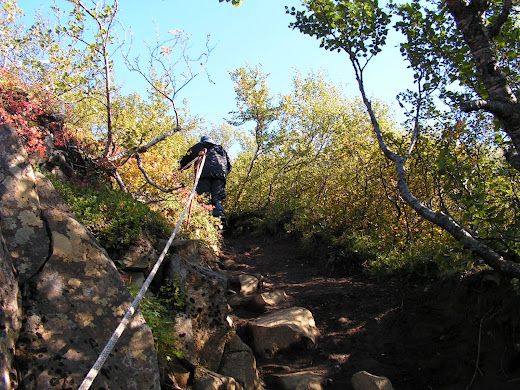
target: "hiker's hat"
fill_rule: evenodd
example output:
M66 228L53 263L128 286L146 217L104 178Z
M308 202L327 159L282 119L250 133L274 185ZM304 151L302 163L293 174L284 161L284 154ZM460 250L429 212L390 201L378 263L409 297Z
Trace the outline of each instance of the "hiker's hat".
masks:
M202 135L201 142L205 142L214 144L214 143L211 137L207 135L204 135L203 137Z

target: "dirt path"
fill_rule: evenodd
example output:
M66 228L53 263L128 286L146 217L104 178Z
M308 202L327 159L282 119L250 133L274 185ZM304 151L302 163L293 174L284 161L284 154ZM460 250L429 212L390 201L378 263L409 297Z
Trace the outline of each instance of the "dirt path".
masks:
M516 297L505 303L503 294L494 281L481 274L463 281L446 281L430 285L397 277L380 281L370 279L360 271L360 267L350 267L348 272L337 270L329 277L323 263L303 254L298 241L285 237L234 236L226 233L222 260L235 264L225 271L230 279L237 279L240 274L265 276L264 290L285 290L288 299L272 310L293 306L301 306L311 310L320 333L317 344L306 350L281 353L269 358L257 358L257 366L267 389L275 389L270 376L275 373L311 370L331 379L327 389L352 390L350 379L355 372L365 370L373 374L389 377L395 390L447 389L520 389L520 343L520 333L514 319L519 317L520 300ZM246 320L259 315L238 306L232 313L240 331ZM478 370L476 363L477 355L479 359Z

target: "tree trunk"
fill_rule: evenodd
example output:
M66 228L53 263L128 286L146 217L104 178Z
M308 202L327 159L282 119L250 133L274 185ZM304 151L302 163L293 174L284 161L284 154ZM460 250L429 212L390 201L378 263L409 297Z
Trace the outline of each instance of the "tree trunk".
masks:
M461 0L447 0L448 9L454 18L456 24L471 52L479 78L488 93L487 100L466 103L461 106L462 110L467 112L481 109L491 113L502 122L504 129L511 139L517 153L520 154L520 106L515 95L512 91L503 72L500 67L493 51L492 38L497 35L501 25L496 25L489 28L484 25L485 3L477 0L473 0L469 3ZM512 2L505 1L503 7L503 15L508 16ZM515 166L516 169L520 170L520 166Z

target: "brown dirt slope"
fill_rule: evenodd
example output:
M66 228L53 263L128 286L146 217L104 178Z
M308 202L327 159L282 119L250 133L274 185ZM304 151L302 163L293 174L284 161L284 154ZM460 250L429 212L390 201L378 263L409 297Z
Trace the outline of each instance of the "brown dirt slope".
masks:
M288 237L261 237L250 235L235 236L231 233L226 233L222 260L235 263L225 271L231 280L236 280L240 274L261 274L265 276L264 290L283 289L290 298L272 310L292 306L303 306L312 312L320 332L316 345L302 351L287 351L268 358L256 358L260 374L268 389L276 389L271 376L276 373L312 370L330 378L327 389L352 389L350 379L353 374L361 370L389 378L396 390L447 389L498 390L520 389L520 299L509 287L507 282L498 280L493 273L483 271L436 281L425 282L397 276L382 281L367 277L358 266L337 269L329 276L326 267L314 257L304 255L298 242ZM240 307L232 313L243 338L247 338L241 327L246 319L259 315Z

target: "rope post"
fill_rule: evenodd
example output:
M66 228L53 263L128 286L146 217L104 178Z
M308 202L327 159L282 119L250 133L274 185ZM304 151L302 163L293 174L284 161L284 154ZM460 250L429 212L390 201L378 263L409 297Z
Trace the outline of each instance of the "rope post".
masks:
M78 390L88 390L91 386L112 350L128 324L131 318L137 309L148 288L156 274L170 247L181 225L183 219L193 199L200 177L201 172L205 162L206 154L204 153L200 162L200 168L196 174L194 186L187 203L179 220L175 228L153 268L143 284L140 290L118 326L115 330L94 364L81 384Z

